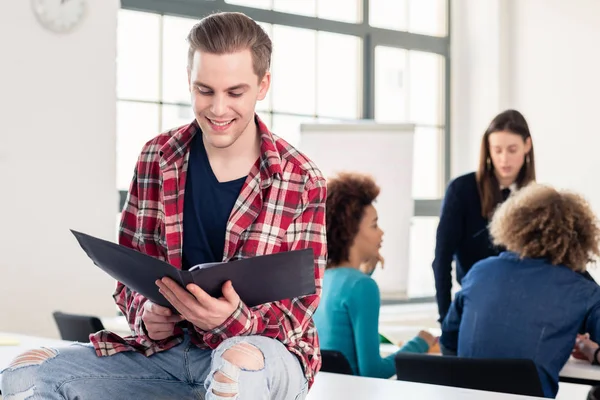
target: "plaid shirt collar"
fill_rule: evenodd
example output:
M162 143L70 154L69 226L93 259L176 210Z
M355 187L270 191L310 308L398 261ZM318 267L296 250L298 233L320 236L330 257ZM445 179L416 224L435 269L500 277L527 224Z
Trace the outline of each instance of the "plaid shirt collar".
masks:
M282 163L281 157L276 147L275 139L262 120L255 114L254 118L257 125L257 131L261 135L259 171L260 173L260 188L264 189L270 186L274 177L281 177L282 171L281 163ZM186 156L189 150L190 142L196 134L201 134L201 130L196 120L178 129L164 145L159 149L160 161L160 167L164 168L174 163L182 162Z

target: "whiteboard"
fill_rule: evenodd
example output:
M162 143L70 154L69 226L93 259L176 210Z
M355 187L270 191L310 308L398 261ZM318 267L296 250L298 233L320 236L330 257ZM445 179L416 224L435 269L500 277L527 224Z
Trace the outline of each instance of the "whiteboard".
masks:
M370 174L381 188L381 192L374 205L378 212L380 225L384 233L381 254L385 259L385 269L376 269L373 278L377 281L381 291L393 295L406 296L409 266L409 239L411 219L413 215L414 202L412 197L414 125L408 124L383 124L370 121L359 121L355 123L332 123L302 124L300 128L300 139L298 147L307 157L314 161L326 178L344 171Z

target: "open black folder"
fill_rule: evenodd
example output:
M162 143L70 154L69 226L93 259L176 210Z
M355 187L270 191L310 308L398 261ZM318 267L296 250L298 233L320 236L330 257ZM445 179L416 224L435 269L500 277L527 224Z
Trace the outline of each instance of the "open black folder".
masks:
M231 280L234 288L244 303L250 307L270 302L298 297L315 293L314 254L311 248L254 257L232 261L197 265L189 270L180 270L165 262L124 246L91 236L77 231L71 230L83 249L95 264L117 280L159 305L172 308L170 304L159 292L155 281L164 277L170 277L184 288L191 283L195 283L213 297L221 297L221 287L227 280Z

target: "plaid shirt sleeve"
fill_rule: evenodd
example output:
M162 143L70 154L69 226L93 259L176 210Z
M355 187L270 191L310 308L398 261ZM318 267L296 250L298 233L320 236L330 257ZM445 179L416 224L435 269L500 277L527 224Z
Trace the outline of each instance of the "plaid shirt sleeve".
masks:
M121 311L125 316L130 327L136 336L143 340L151 341L144 330L141 317L143 306L147 299L138 293L131 290L121 282L117 282L117 286L113 296L114 300ZM137 224L138 200L137 167L136 167L122 214L119 230L119 244L140 251L136 243L135 235Z
M317 177L308 182L302 194L303 212L291 223L286 235L289 241L289 251L313 247L315 258L315 269L316 293L312 295L270 303L250 308L241 303L234 313L220 326L208 332L203 332L205 341L211 348L216 348L221 341L230 337L245 335L261 335L277 339L285 344L301 336L303 332L312 331L316 334L312 321L312 316L318 305L321 294L323 272L325 267L327 254L325 218L326 184L322 177ZM316 372L320 365L320 357L315 355L309 365L309 369Z

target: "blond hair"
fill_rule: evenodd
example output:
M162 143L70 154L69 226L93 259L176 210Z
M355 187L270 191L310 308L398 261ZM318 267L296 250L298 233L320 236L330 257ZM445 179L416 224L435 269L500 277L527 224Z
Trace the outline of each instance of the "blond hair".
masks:
M188 67L191 67L195 52L200 51L215 54L228 54L245 50L251 50L253 61L253 71L261 80L270 67L272 48L272 43L269 37L261 27L252 19L242 13L236 12L224 12L212 14L204 18L194 26L188 34L187 41L189 45L188 60Z
M512 196L495 211L490 226L490 232L496 245L504 246L508 250L518 253L521 257L536 258L545 258L555 265L564 265L575 271L582 272L586 271L586 264L595 260L600 254L599 245L600 231L596 217L584 198L574 193L557 190L549 186L532 183Z

